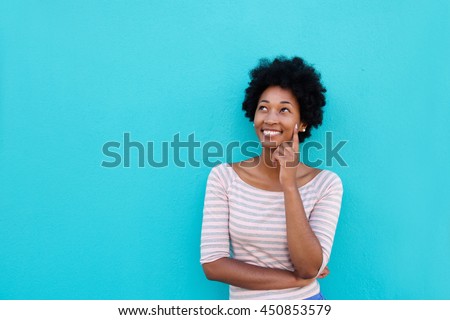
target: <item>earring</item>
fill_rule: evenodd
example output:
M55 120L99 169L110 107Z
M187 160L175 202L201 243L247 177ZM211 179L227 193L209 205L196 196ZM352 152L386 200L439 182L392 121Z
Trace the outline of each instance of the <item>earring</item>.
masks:
M303 128L302 132L305 132L306 128Z

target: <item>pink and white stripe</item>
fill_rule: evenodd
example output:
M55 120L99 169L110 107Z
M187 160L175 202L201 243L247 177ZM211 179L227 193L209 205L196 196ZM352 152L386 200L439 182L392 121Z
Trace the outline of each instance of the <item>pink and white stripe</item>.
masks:
M237 174L229 164L222 164L213 168L208 178L204 205L201 241L201 264L211 262L224 257L231 257L247 263L264 267L290 270L294 269L289 256L287 244L284 199L283 192L266 191L252 186L244 182ZM322 170L315 178L305 185L299 188L305 211L312 229L320 242L323 252L323 263L320 271L328 264L340 210L343 191L341 179L336 174L328 170ZM305 299L320 292L320 287L317 280L306 287L280 290L248 290L230 285L230 299Z

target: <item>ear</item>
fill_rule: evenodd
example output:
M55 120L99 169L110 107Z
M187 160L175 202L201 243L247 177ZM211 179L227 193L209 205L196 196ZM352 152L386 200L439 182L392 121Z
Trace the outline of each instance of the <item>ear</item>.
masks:
M299 128L299 132L305 132L307 127L307 124L302 122L301 121Z

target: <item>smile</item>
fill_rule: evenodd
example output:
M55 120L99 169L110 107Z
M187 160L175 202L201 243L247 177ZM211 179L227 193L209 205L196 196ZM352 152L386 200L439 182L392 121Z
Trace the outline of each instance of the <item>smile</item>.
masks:
M281 133L280 131L268 130L263 130L263 134L264 136L268 136L272 137L273 136L280 135Z

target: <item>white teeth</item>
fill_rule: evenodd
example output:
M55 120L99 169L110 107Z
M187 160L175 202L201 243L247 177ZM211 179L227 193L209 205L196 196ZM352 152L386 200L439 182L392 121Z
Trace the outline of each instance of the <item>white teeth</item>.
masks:
M265 136L273 136L281 134L281 132L277 131L267 130L263 130L264 137Z

